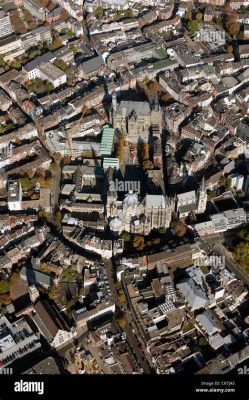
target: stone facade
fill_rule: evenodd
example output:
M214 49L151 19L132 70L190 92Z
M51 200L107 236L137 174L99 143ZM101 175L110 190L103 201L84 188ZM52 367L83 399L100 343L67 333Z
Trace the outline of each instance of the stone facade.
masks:
M152 127L157 126L161 132L162 129L162 114L161 109L157 102L154 105L152 109L148 102L132 101L122 101L118 104L117 102L115 93L113 96L113 125L116 130L128 137L129 141L136 143L139 139L147 142Z
M114 192L109 192L107 197L106 212L106 217L110 222L115 218L115 225L118 226L118 233L120 233L124 230L128 232L146 235L150 233L152 229L168 228L170 225L172 214L175 208L175 201L162 195L147 195L141 200L139 200L138 195L130 191L124 198L123 202L117 200L117 194Z

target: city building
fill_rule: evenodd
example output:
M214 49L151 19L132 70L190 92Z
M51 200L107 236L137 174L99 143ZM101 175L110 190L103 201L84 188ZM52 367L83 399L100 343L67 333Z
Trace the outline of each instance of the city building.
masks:
M22 187L19 181L9 181L8 186L8 207L10 211L20 211L22 208L21 204L22 202Z
M8 319L2 314L0 317L0 347L1 351L0 356L0 369L5 368L10 365L16 360L21 359L26 357L32 353L41 349L41 344L39 338L32 330L24 318L18 319L16 322L10 323Z
M206 208L207 200L207 195L205 187L204 178L203 179L201 185L197 193L197 195L195 191L191 191L180 194L177 195L177 209L180 218L184 218L186 217L191 213L201 214L205 212Z
M45 8L43 8L39 2L35 0L23 0L23 4L24 8L28 10L31 14L33 16L39 20L40 20L43 22L45 19L46 13Z
M40 42L45 42L50 43L52 40L51 32L49 28L41 26L20 36L22 45L23 46L25 50L27 50L31 47L33 47L39 43Z
M145 102L133 101L125 101L121 100L118 104L116 94L113 94L113 111L112 109L113 117L113 125L116 130L128 137L128 140L133 143L137 143L139 139L140 139L146 142L148 141L149 134L153 126L157 126L160 132L162 129L162 115L161 108L157 102L151 110L149 103Z
M134 233L141 233L145 235L149 234L152 229L167 228L169 227L171 221L172 213L175 207L175 202L171 199L169 199L161 195L147 195L142 199L140 201L137 194L131 191L125 195L123 202L117 199L117 193L113 192L108 192L107 196L106 213L107 218L110 220L110 227L114 233L118 230L119 234L122 230Z
M29 79L35 79L37 78L48 81L52 84L54 88L56 88L66 83L67 77L65 73L60 69L51 63L55 60L55 56L50 53L46 53L45 55L37 57L36 59L26 64L23 69L27 74Z
M230 183L231 188L234 188L236 190L242 190L244 182L244 176L240 174L236 173L238 174L231 174L229 175Z
M13 33L13 29L11 24L9 15L8 13L3 10L5 9L0 8L0 37L3 38L12 34Z

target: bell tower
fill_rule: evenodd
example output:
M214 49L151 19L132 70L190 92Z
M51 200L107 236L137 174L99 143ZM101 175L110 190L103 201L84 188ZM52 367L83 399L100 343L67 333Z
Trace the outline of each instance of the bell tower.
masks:
M206 208L207 200L207 195L205 187L204 176L203 176L201 185L198 191L197 209L197 214L201 214L205 212Z

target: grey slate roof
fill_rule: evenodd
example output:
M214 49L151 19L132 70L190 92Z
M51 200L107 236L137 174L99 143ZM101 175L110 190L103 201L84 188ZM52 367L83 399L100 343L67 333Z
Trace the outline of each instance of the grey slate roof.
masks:
M100 56L96 56L98 57L95 57L82 63L81 66L81 67L86 74L92 73L95 71L99 70L104 64L103 58Z
M35 59L29 62L25 65L23 67L24 70L28 72L32 71L33 70L39 66L40 64L44 63L49 62L56 57L51 53L53 52L48 52L44 54L35 58Z
M150 107L148 102L136 101L121 101L118 105L117 109L116 114L121 114L123 115L124 110L125 112L125 116L127 116L134 112L139 116L139 115L144 116L148 115L149 116L151 112Z
M185 278L176 285L185 298L189 305L192 310L192 311L200 309L205 306L208 302L208 300L203 290L195 284L195 282L191 279Z
M48 286L48 287L52 285L52 277L49 275L34 269L30 267L29 268L25 267L23 267L20 272L21 277L29 282L29 283L33 284L37 284Z
M53 357L48 357L46 358L40 362L34 365L29 369L22 373L25 374L49 374L60 374L60 372L55 360Z
M217 325L215 321L209 312L205 310L196 317L196 319L206 332L209 336L211 336L218 332L219 330Z

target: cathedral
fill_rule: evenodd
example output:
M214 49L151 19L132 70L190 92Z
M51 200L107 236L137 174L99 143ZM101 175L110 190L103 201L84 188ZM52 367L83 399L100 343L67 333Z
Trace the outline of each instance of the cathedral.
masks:
M106 215L109 222L110 230L115 234L119 234L123 231L125 231L136 234L148 235L153 229L168 228L170 225L172 214L175 208L175 200L169 199L162 195L153 195L147 194L144 198L140 200L137 194L136 194L131 191L127 194L126 194L123 201L117 201L117 193L113 192L108 192L107 196Z
M179 218L187 218L191 212L195 214L202 214L206 211L207 197L204 183L204 179L197 192L192 191L177 195L177 198L169 198L162 195L146 194L144 198L140 199L138 194L137 194L132 191L125 195L123 201L118 200L117 192L114 190L109 190L107 194L106 211L106 217L109 223L110 229L113 233L119 235L123 230L135 234L148 235L153 229L168 228L171 222L172 216L176 208Z
M161 108L157 100L152 108L148 102L144 101L122 101L117 103L116 93L114 93L112 99L113 127L121 133L128 137L129 141L133 143L137 143L139 139L140 141L148 142L149 135L152 128L155 127L161 132L162 130L162 115Z

